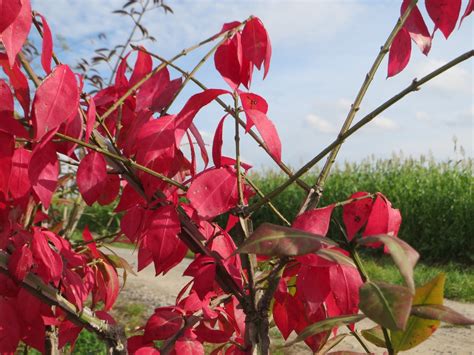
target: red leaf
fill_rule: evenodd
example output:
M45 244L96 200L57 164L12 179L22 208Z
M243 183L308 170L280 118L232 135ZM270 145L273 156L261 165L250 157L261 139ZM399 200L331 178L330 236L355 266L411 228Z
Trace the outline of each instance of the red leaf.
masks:
M89 97L89 106L87 112L87 119L85 133L84 139L86 143L88 143L93 129L96 121L96 106L93 97Z
M205 354L203 344L202 344L198 341L197 340L186 337L181 337L176 341L174 349L177 355L178 354L199 355L203 355Z
M297 216L292 225L292 228L298 229L309 232L315 234L326 236L329 228L330 220L335 204L321 208L307 211L301 215Z
M155 312L150 318L145 326L144 341L164 340L172 336L179 331L184 324L183 315L172 307L163 307L155 309Z
M412 39L418 46L423 53L423 54L427 55L431 48L432 39L418 6L415 6L412 10L404 25L404 27L409 33ZM410 3L410 0L404 0L401 7L401 15L405 12L407 8Z
M214 282L216 275L216 266L215 261L212 257L204 256L199 255L188 267L183 273L184 276L190 276L194 278L194 282L193 289L202 301L205 299L206 295L214 289Z
M59 162L57 158L57 154L53 142L43 142L37 145L33 150L28 170L28 175L32 188L46 209L49 208L52 196L56 188L59 174Z
M392 208L390 203L384 196L380 194L376 199L372 207L370 215L368 219L367 225L364 231L363 236L367 236L383 234L397 235L400 226L401 220L401 216L399 210Z
M149 167L150 162L159 157L162 159L165 157L172 159L174 158L175 142L173 133L174 129L175 119L173 116L165 116L157 119L153 119L144 124L138 132L136 136L136 141L140 143L137 146L137 161L145 163Z
M58 132L73 138L80 139L83 133L83 129L82 118L78 111L77 113L68 120L60 125ZM74 151L77 146L77 143L71 142L66 140L56 144L57 148L57 152L73 158L76 158Z
M247 110L245 111L248 116L248 118L252 120L260 134L270 153L277 161L281 161L281 142L277 131L275 126L271 120L267 117L265 113L257 110Z
M42 278L45 283L53 282L56 286L59 282L62 274L63 263L60 255L51 249L49 245L46 233L35 227L31 246L34 260L38 266L37 271L38 275Z
M469 2L466 7L465 11L461 19L460 24L461 25L464 19L465 18L471 14L474 10L474 0L469 0Z
M24 197L30 191L31 187L30 181L28 175L28 169L32 153L24 148L17 148L13 154L12 159L12 165L9 183L9 191L11 195L14 199L19 199Z
M120 288L117 272L113 266L105 262L100 264L99 265L99 270L96 281L98 284L99 291L101 299L104 301L104 311L110 310L114 304L117 298Z
M192 122L189 129L191 133L194 137L200 149L201 155L202 158L204 163L204 168L202 169L206 169L209 162L209 160L207 152L205 145L205 143L199 131L193 123Z
M111 204L115 200L118 195L120 191L120 179L118 175L114 174L107 174L106 180L104 184L103 189L98 199L98 203L103 206Z
M41 17L43 28L43 39L41 57L41 63L44 70L47 74L51 74L51 66L53 51L53 43L51 31L47 22L45 18L40 14L37 15Z
M232 90L236 90L241 83L240 78L241 67L240 63L238 50L236 41L229 39L222 43L216 51L214 57L215 66L217 70L223 78L231 88Z
M139 112L145 109L151 109L152 104L154 97L158 97L163 93L170 82L170 77L168 69L165 67L157 72L142 85L139 90L136 96L136 104L135 111Z
M82 234L84 242L88 243L86 244L91 253L94 258L101 258L101 254L98 251L92 235L89 230L88 226L86 225L84 229Z
M344 265L335 264L329 268L329 282L332 293L334 297L334 302L337 309L328 307L328 313L330 317L345 315L358 314L359 295L358 291L363 282L357 269L356 268Z
M13 301L0 297L0 353L10 354L14 354L19 344L21 333L22 326L21 326Z
M67 121L77 113L79 99L79 95L75 75L67 65L60 65L55 68L51 74L47 76L38 88L35 95L33 106L34 116L34 120L36 131L36 139L43 137L47 132L59 127L60 124Z
M127 69L127 59L130 54L129 52L125 57L123 57L117 70L116 76L115 79L115 86L119 88L128 87L128 80L125 74Z
M4 80L0 79L0 131L1 131L24 138L29 138L28 133L23 125L19 121L14 118L14 99L12 94L8 85Z
M182 83L182 79L180 77L169 82L164 89L156 93L153 97L151 108L152 112L161 112L166 107L170 104L175 95L181 87Z
M135 64L132 74L130 78L129 85L132 87L144 77L152 70L152 60L151 56L147 53L140 50L138 50L137 58ZM142 48L144 47L139 47Z
M214 165L218 168L220 168L222 164L221 160L222 158L223 134L223 124L225 119L228 115L227 113L219 122L214 135L212 150L212 154Z
M17 63L15 63L11 69L8 63L8 59L6 55L0 52L0 63L2 66L4 71L9 78L11 84L14 89L15 94L24 111L25 118L29 116L30 94L28 82L25 76L21 71Z
M242 32L242 45L243 55L249 60L260 70L263 62L265 62L264 79L267 74L271 56L271 44L267 33L262 23L259 18L255 17L248 22L247 22Z
M349 241L351 241L355 235L366 223L370 213L373 204L372 198L369 196L365 198L351 202L343 207L343 220L346 227L347 235ZM351 199L359 198L369 194L366 192L357 192L350 196L350 200Z
M330 266L324 265L316 266L302 265L297 277L297 290L302 293L305 301L311 311L317 310L326 299L331 291L331 287L329 275ZM318 288L314 286L318 284Z
M454 29L455 27L460 13L462 0L425 0L425 5L428 13L435 25L434 32L439 28L443 34L446 39L447 39Z
M13 137L10 135L0 131L0 185L0 193L3 193L6 198L12 165L12 158L14 151L15 142Z
M219 89L208 89L200 93L194 95L190 98L182 109L177 115L175 121L175 134L176 146L179 147L181 140L184 135L186 131L192 123L195 116L202 107L208 104L221 94L229 93L228 91Z
M233 169L222 167L221 168L209 169L197 176L192 182L187 192L187 196L192 206L202 218L209 219L221 214L236 206L238 202L238 197L236 173Z
M247 110L256 110L261 112L265 114L268 112L268 104L264 98L254 93L250 93L240 92L239 94L243 109L246 115L247 120L246 125L246 133L250 130L254 124L254 123L247 113Z
M77 182L78 188L85 202L90 206L100 198L107 181L107 176L106 163L104 157L99 153L95 152L91 152L83 158L79 165L77 172Z
M33 257L32 253L27 244L25 244L22 246L17 248L13 253L9 259L8 267L10 272L17 280L22 281L31 268L33 264Z
M31 7L29 0L23 0L20 12L13 22L1 33L1 39L4 45L7 54L9 59L10 67L13 67L15 62L16 56L20 51L29 34L32 22ZM3 17L3 11L2 14Z
M393 41L389 51L388 70L387 77L391 77L397 74L403 70L407 65L409 61L411 53L411 44L410 35L406 29L402 28L397 34Z
M144 218L144 211L141 207L137 206L136 207L129 209L123 216L120 223L121 230L130 241L134 242L141 236L143 228Z
M0 33L3 32L6 28L12 24L20 12L22 4L20 0L0 0L0 14L1 12L0 21Z

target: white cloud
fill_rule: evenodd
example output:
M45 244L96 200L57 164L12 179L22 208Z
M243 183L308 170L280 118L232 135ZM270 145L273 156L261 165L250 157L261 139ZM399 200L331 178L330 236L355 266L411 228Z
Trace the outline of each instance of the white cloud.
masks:
M431 121L432 119L428 113L424 111L418 111L415 113L415 117L418 121L427 122Z
M314 114L310 114L306 116L305 120L308 125L313 128L320 132L325 133L333 133L337 132L337 130L335 126L328 121Z
M383 130L395 130L399 128L398 124L396 122L389 118L384 116L380 116L375 118L373 122L375 127L376 127Z

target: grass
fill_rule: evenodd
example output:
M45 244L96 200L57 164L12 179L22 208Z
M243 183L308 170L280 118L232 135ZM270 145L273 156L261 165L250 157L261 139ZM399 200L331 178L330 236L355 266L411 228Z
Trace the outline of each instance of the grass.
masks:
M451 263L442 265L428 265L421 263L416 266L415 271L415 282L417 286L421 286L442 272L446 273L445 298L458 301L467 302L474 302L474 268ZM363 257L364 266L371 279L391 283L402 284L403 280L398 270L389 257L381 257L371 258Z

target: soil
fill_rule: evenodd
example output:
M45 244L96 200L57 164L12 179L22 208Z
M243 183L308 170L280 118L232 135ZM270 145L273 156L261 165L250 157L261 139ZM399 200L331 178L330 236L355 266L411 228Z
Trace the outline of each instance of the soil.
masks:
M157 307L174 304L175 297L179 291L191 278L181 275L192 260L185 259L181 263L171 270L164 276L155 277L155 273L152 265L141 271L136 276L129 274L127 278L127 284L119 296L121 301L146 305L147 317ZM454 327L443 323L440 328L425 342L413 349L402 353L407 354L474 354L474 328ZM474 304L445 300L444 304L472 319L474 315ZM348 337L331 351L343 351L365 352L354 337ZM122 249L116 248L115 252L126 260L136 269L136 253L131 249ZM298 344L286 350L284 354L312 354L304 344ZM358 329L366 329L371 327L375 324L368 319L358 323ZM383 354L382 349L369 344L370 350L378 354Z

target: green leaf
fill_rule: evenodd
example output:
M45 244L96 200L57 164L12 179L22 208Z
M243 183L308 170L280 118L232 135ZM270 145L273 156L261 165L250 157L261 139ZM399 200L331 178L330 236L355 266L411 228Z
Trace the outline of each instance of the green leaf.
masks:
M384 244L389 251L392 258L404 279L406 284L413 293L415 292L415 285L413 275L414 268L419 258L419 253L407 243L399 238L388 235L377 235L361 238L357 241L361 245L365 245L380 242Z
M266 223L262 223L236 251L236 253L246 253L270 256L294 256L307 254L318 250L325 246L335 246L336 243L325 237L287 227Z
M468 326L469 325L474 325L474 320L470 319L448 307L443 305L435 304L427 304L425 305L415 305L412 307L411 314L417 317L433 320L437 320L445 322L456 325Z
M386 348L385 338L382 330L381 326L378 325L370 329L362 330L361 333L364 338L373 344L379 347Z
M349 334L347 333L342 333L328 340L320 350L319 348L318 354L325 354L335 347L346 338Z
M345 325L355 323L365 318L365 315L361 314L353 315L335 317L326 319L312 324L308 326L293 340L285 344L284 347L287 347L299 342L303 341L309 337L342 325Z
M405 330L392 332L391 335L392 344L395 351L401 351L408 350L418 345L430 337L435 330L440 326L440 320L430 320L421 318L414 316L410 316ZM445 275L442 273L426 284L416 289L415 295L413 300L413 304L418 305L432 304L442 305L443 303Z
M413 297L410 290L406 287L380 282L373 282L369 281L362 285L359 290L360 299L359 306L360 310L375 322L388 329L395 330L405 329L406 324L410 313Z

